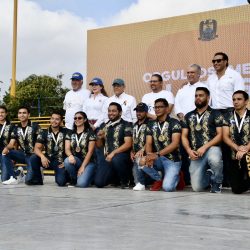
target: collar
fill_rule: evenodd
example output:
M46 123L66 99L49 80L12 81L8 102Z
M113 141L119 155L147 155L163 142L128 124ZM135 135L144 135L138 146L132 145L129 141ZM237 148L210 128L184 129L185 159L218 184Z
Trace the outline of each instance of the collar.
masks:
M211 111L212 109L209 105L207 108L202 114L206 112L207 111ZM197 108L193 111L198 114L199 114L197 110Z
M31 127L32 125L32 123L29 119L26 127L29 126ZM21 123L20 121L18 124L18 127L22 128Z
M53 133L51 126L48 128L48 131L51 133ZM59 130L59 132L62 132L63 129L60 125Z
M126 94L124 91L119 97L115 95L114 96L115 98L120 99L124 98Z
M142 124L140 124L140 125L145 124L147 124L149 120L149 118L146 118ZM139 124L138 121L133 125L139 125Z
M170 115L167 115L166 119L164 120L168 122L170 121ZM157 122L161 123L163 122L160 122L157 118L156 120Z

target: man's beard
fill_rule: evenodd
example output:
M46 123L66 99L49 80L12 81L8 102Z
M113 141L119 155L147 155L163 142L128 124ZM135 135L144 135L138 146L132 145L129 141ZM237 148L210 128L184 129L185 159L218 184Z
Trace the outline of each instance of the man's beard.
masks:
M205 101L201 103L195 103L196 108L200 109L206 106L207 104L207 102Z

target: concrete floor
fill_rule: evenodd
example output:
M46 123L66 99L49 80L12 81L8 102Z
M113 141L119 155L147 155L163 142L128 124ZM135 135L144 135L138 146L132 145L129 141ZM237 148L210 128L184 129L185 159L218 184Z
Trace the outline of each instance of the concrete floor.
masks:
M0 250L26 250L30 249L35 250L73 250L100 249L104 250L143 249L156 250L160 249L169 250L202 250L230 250L250 249L250 194L234 195L227 191L222 194L198 193L191 192L190 190L172 193L144 191L139 193L131 190L121 190L117 188L106 188L102 189L92 188L85 189L73 188L59 188L54 183L52 177L46 177L45 185L32 187L21 184L14 186L4 186L0 184Z

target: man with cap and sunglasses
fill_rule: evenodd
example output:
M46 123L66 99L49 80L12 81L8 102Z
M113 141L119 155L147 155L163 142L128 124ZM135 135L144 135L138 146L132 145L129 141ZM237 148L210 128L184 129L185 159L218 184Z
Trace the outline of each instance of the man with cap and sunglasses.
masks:
M84 105L83 108L83 112L85 112L88 118L88 120L94 130L98 127L105 121L106 105L105 105L108 98L104 86L102 79L96 77L92 79L92 80L89 84L91 89L91 93L90 97L86 100Z
M66 93L64 101L64 107L63 107L66 112L65 115L65 125L68 129L72 129L73 128L74 118L75 113L79 111L82 111L84 102L90 95L90 91L82 87L83 83L83 77L81 73L77 72L76 72L72 74L71 80L72 90Z
M139 167L139 163L145 152L146 136L146 130L149 119L147 117L148 110L148 106L144 103L143 104L142 102L137 105L135 109L137 118L137 122L134 124L133 129L133 145L131 153L131 159L133 162L133 171L134 181L137 185L132 189L135 191L141 191L145 190L145 177L143 172L140 166Z
M108 119L108 112L107 114L109 104L113 102L119 103L121 105L122 109L122 119L124 119L126 121L135 123L137 119L135 110L134 110L136 106L136 99L132 96L125 93L125 83L123 79L118 79L120 78L116 79L112 83L114 94L113 96L109 97L106 103L106 111L105 116L107 121Z

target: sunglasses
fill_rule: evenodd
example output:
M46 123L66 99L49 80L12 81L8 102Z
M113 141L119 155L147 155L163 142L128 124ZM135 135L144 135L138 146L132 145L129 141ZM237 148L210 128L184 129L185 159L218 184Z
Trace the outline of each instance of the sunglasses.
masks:
M82 120L84 118L80 116L78 117L74 117L74 120Z
M212 60L212 62L213 64L217 62L217 63L221 63L219 62L223 61L223 59L216 59Z

